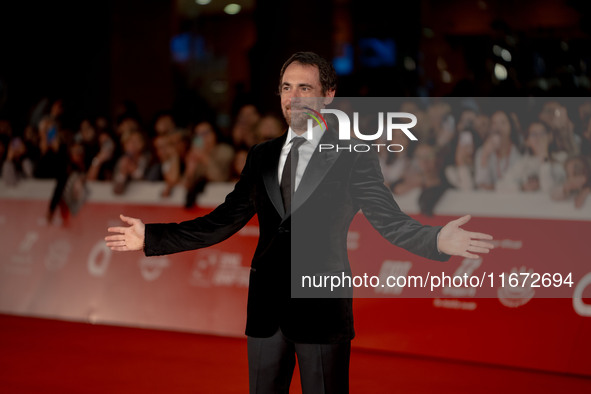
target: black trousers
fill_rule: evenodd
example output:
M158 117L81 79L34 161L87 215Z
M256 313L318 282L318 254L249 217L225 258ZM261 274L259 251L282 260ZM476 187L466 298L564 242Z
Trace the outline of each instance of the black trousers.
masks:
M271 338L260 338L248 337L247 342L248 347L249 383L250 394L288 394L295 366L295 356L298 360L303 394L345 394L349 392L349 366L351 342L334 344L309 344L295 343L285 338L279 329Z

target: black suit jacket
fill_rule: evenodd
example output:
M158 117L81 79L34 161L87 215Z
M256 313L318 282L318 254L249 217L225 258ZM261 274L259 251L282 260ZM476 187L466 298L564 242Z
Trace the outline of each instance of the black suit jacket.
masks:
M291 298L290 283L297 289L302 275L350 273L346 244L348 228L355 214L361 209L374 228L390 242L418 255L445 262L450 256L438 252L436 242L439 227L424 226L401 211L384 183L376 152L357 153L344 150L314 151L292 201L292 213L284 212L277 173L280 153L286 137L286 133L276 139L256 145L250 151L240 179L222 204L209 214L186 222L163 224L146 224L145 251L146 256L168 254L206 247L225 240L239 230L257 213L260 230L258 245L252 260L248 298L246 334L255 337L270 337L280 327L284 335L293 341L305 343L336 343L351 340L354 336L351 293L325 294L333 298ZM339 144L335 133L326 130L319 143Z

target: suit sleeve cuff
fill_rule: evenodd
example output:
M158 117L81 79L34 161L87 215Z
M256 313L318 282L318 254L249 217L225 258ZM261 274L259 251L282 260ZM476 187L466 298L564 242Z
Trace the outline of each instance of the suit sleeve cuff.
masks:
M443 252L439 249L439 239L441 231L441 228L439 228L436 239L436 247L438 254L436 260L443 261L448 261L451 257L451 255L449 255Z
M166 254L161 250L160 245L160 240L162 240L165 226L162 224L145 224L144 244L143 249L145 256L156 256Z

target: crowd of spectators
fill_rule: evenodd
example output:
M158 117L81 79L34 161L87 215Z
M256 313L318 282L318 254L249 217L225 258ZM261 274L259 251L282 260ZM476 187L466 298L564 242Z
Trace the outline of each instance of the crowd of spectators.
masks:
M272 114L261 115L255 106L249 104L239 108L231 129L225 134L211 120L202 120L179 126L172 112L164 111L158 114L152 123L147 125L142 122L136 110L127 108L112 122L105 116L83 118L68 128L65 118L71 119L71 114L65 114L61 100L49 104L45 102L32 111L32 119L23 131L14 130L8 120L0 120L0 156L2 160L2 183L7 186L16 185L19 180L27 178L57 179L56 187L51 200L48 216L50 221L59 206L69 213L76 213L87 197L86 181L100 181L111 182L113 193L124 194L130 182L139 180L163 182L162 196L167 198L175 187L182 187L186 192L186 207L195 206L196 198L207 182L214 181L224 182L236 180L242 170L248 150L255 144L280 135L284 130L283 120Z
M186 192L185 206L191 207L208 181L235 181L243 168L248 150L255 144L281 135L286 127L283 120L274 115L261 115L253 104L240 107L230 128L222 131L211 119L179 125L172 112L160 112L150 124L144 124L135 111L123 110L113 123L106 117L84 118L73 127L66 127L62 121L65 115L62 102L58 100L33 111L32 119L24 130L14 130L8 120L0 118L0 157L2 161L2 184L10 186L25 178L57 179L48 215L49 221L59 205L75 214L87 197L86 181L107 181L112 183L113 193L124 194L130 182L138 180L163 182L162 196L167 198L175 187L182 187ZM525 116L517 111L502 109L482 110L476 101L466 99L456 107L441 99L424 104L414 101L405 101L399 110L415 114L419 122L413 130L419 141L411 141L402 133L394 133L392 142L405 148L396 153L383 150L379 152L385 183L396 196L420 189L419 205L423 213L430 215L439 199L448 189L546 193L556 200L572 199L576 208L581 208L591 190L591 101L580 100L575 108L564 106L560 99L544 100L535 112Z
M466 99L454 107L444 100L434 102L424 107L412 102L403 103L401 110L416 114L420 128L412 129L419 134L418 143L412 144L400 133L400 139L392 142L405 146L403 153L382 152L381 161L386 183L395 195L402 195L416 189L420 190L419 205L423 213L431 215L437 202L447 189L496 191L501 192L545 193L555 200L573 199L575 208L582 208L586 198L591 191L591 101L587 100L569 100L569 108L557 99L538 99L539 106L533 106L526 111L496 108L483 111L475 100ZM510 107L510 104L499 107Z

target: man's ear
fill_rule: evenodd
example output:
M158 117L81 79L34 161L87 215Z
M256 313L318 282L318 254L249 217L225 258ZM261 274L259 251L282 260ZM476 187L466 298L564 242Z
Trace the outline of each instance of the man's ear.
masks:
M324 101L324 105L328 105L328 104L332 103L333 99L337 90L333 89L331 90L326 91Z

